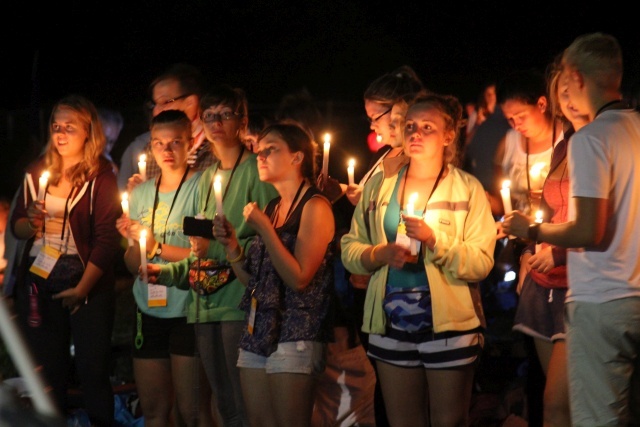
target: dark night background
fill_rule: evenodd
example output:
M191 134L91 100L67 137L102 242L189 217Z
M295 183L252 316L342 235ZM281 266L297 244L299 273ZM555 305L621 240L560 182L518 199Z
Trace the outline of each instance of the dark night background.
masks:
M200 67L209 82L225 82L246 89L250 109L273 110L284 94L307 87L324 115L325 127L335 135L331 153L335 177L346 179L341 157L354 152L363 166L366 162L365 138L369 128L363 119L362 93L373 79L404 64L412 66L429 89L458 96L463 101L475 99L483 82L518 68L537 68L542 71L578 34L600 30L617 36L625 56L625 88L640 80L640 38L630 12L613 2L592 6L554 2L530 2L514 3L485 1L397 2L354 2L330 0L278 1L133 0L128 2L61 2L38 5L28 2L8 5L4 15L1 78L4 88L0 95L0 177L2 195L11 196L19 184L25 164L37 154L46 136L39 123L46 123L52 102L70 92L80 92L99 105L119 109L125 117L125 127L113 152L116 161L126 145L147 127L142 110L148 84L160 71L173 62L188 62Z

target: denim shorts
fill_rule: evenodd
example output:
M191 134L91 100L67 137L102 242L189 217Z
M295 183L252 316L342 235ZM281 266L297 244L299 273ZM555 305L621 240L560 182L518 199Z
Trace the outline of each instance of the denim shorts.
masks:
M265 369L267 374L286 373L297 373L311 375L319 374L323 372L325 368L326 358L326 344L313 341L298 341L296 342L282 342L278 344L277 350L267 357L241 349L239 351L239 355L237 367L244 368Z
M550 342L565 339L565 326L564 322L565 302L567 288L550 289L539 285L528 274L524 281L515 316L513 330Z

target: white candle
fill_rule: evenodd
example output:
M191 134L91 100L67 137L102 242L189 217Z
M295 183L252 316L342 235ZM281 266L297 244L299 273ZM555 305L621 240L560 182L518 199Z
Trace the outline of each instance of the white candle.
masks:
M502 199L504 211L505 214L509 213L514 209L512 209L510 193L510 180L504 180L502 184L502 188L500 191Z
M138 167L139 171L139 173L142 177L142 181L146 181L146 155L142 153L139 157Z
M348 163L348 169L347 167L348 177L348 181L349 185L354 185L354 173L355 161L354 159L350 159Z
M123 212L128 218L130 214L129 209L129 207L128 194L129 193L125 192L121 194L121 204ZM128 231L127 232L128 246L133 246L134 242Z
M221 176L216 174L213 184L214 191L216 203L216 215L224 215L223 202L221 184Z
M147 252L146 248L147 230L143 228L140 232L139 239L141 263L141 267L142 277L143 283L148 283L147 270Z
M39 179L39 183L38 194L37 200L41 201L44 200L45 196L46 186L47 188L48 181L50 174L48 171L44 171L40 177Z
M415 204L419 196L418 192L413 192L410 196L406 206L407 216L415 216ZM417 254L417 240L414 238L410 238L410 251L412 256Z
M537 223L542 223L543 221L543 214L542 210L537 210L535 216L535 220L533 220ZM541 244L536 243L535 248L535 253L539 253L541 249Z
M413 192L409 197L406 207L407 215L410 216L414 216L415 214L415 203L420 195L416 192Z
M326 178L328 177L328 168L329 154L330 148L331 136L329 133L325 133L324 138L323 156L322 173L323 177Z

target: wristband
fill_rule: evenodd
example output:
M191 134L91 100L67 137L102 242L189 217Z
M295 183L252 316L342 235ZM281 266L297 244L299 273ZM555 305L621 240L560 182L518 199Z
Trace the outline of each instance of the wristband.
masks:
M149 260L153 259L158 249L159 242L157 240L155 244L152 248L146 255Z
M538 239L539 231L541 223L535 222L531 224L530 223L527 233L528 238L532 241L537 242L538 242Z
M236 263L240 261L244 258L244 249L242 246L238 246L240 247L240 251L238 256L232 259L229 259L228 253L226 257L226 258L229 263Z

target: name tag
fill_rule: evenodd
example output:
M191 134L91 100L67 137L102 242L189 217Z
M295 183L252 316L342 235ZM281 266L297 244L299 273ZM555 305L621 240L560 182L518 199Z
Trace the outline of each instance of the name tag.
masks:
M61 252L57 250L50 246L43 246L37 256L30 268L30 272L31 272L45 279L47 279L61 255Z

